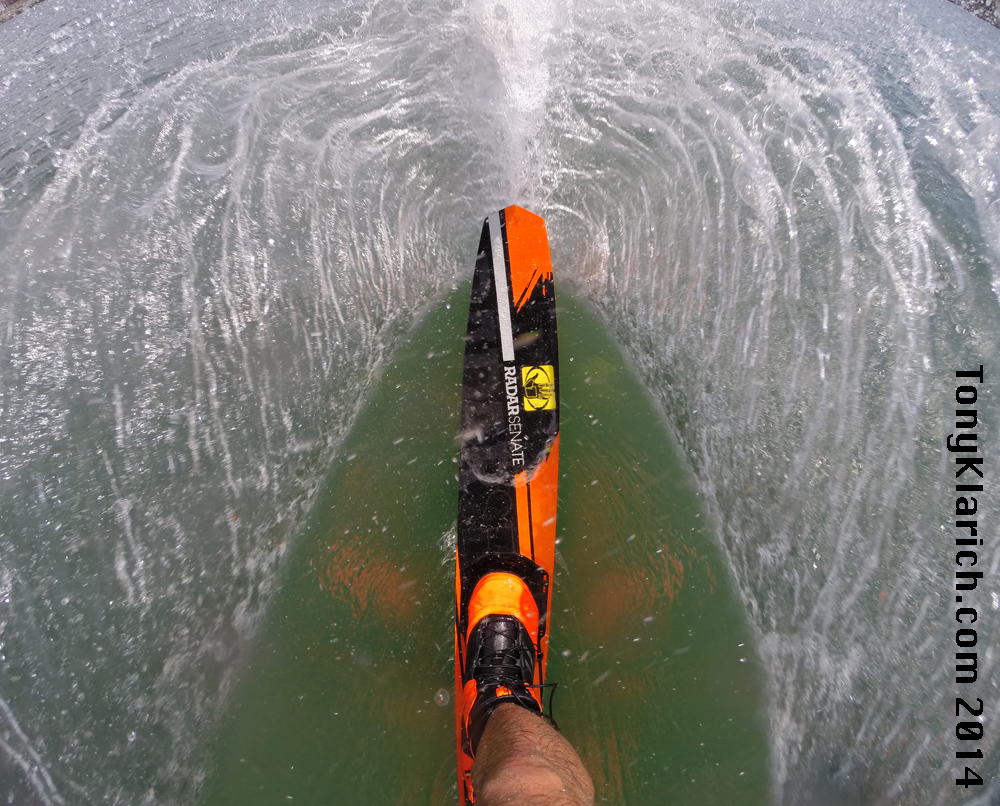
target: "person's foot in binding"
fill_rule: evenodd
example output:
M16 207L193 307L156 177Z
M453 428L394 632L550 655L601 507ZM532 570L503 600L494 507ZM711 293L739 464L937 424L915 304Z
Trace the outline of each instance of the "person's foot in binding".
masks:
M466 672L464 682L464 726L474 756L489 716L503 703L512 702L536 713L541 713L540 696L535 688L539 621L537 604L524 581L513 574L498 572L484 576L475 588L469 604L469 629L466 645Z
M580 758L568 741L543 719L537 668L540 612L524 580L512 574L499 572L486 575L477 585L470 600L463 697L464 701L463 728L475 759L472 771L476 794L468 793L477 806L593 806L594 786Z

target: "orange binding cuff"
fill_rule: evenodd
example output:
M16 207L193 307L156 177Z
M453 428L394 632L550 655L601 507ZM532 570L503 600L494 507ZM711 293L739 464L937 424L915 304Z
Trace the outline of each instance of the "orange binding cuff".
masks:
M483 577L476 586L470 600L467 639L478 622L487 615L495 614L514 616L524 625L536 647L538 643L539 623L538 606L524 581L518 576L503 572L494 572Z

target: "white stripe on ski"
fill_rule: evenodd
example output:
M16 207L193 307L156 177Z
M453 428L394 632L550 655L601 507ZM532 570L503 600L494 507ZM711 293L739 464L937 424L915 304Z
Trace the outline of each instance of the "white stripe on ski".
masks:
M514 354L511 315L507 276L499 216L499 212L494 212L489 217L490 237L492 246L493 264L497 302L502 358L503 362L510 362L514 360Z

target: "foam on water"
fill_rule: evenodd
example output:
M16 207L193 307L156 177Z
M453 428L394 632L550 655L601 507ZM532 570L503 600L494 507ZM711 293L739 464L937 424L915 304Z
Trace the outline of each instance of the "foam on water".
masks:
M949 468L942 447L957 368L996 367L1000 283L1000 80L996 33L944 3L843 4L833 19L820 4L471 2L267 8L221 7L175 11L108 1L79 20L70 9L42 3L0 29L0 53L10 69L0 89L0 390L1 789L28 802L192 802L204 775L199 752L243 663L287 543L300 530L317 486L378 372L419 312L468 267L482 215L508 202L525 202L547 217L557 273L602 311L679 436L707 501L768 671L775 793L778 802L949 803L956 797L950 758L953 632L950 625ZM995 689L997 613L980 608L980 682ZM997 407L990 391L981 406L983 453L997 455ZM1000 559L993 525L980 564L995 574ZM989 716L983 746L995 772L996 715ZM988 498L981 520L995 523L996 504Z

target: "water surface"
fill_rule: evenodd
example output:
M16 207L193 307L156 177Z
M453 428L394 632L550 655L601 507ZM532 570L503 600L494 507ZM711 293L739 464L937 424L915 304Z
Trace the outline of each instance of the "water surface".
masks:
M751 661L761 668L769 789L775 803L948 804L986 795L954 789L950 470L944 448L957 369L984 366L980 443L987 458L998 453L994 386L1000 318L1000 61L996 31L942 0L826 5L816 2L493 2L185 5L99 0L86 8L43 2L0 27L0 531L0 789L17 803L194 803L207 796L214 743L266 643L264 621L309 542L307 525L331 467L345 467L344 440L413 328L469 270L482 216L517 202L546 216L559 285L595 309L679 447L751 639ZM988 700L996 682L997 586L988 578L977 599L981 646L978 695ZM992 494L982 501L983 568L1000 566ZM987 709L982 773L996 774L997 718Z

